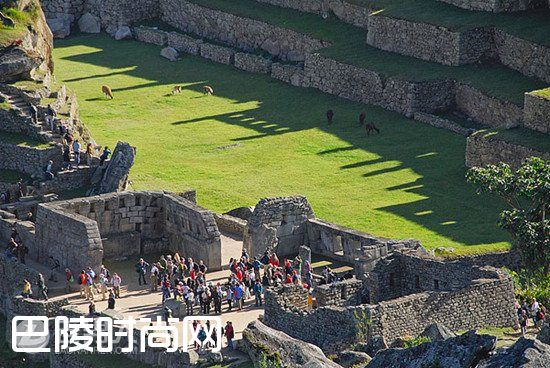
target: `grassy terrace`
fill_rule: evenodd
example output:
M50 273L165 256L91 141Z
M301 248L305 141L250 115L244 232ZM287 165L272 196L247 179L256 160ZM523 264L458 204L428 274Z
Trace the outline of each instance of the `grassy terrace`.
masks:
M400 77L413 80L429 80L451 78L470 84L474 87L495 97L522 105L524 92L539 89L546 87L544 83L533 78L526 77L519 73L500 65L468 65L456 67L446 66L384 51L366 45L366 31L343 22L333 17L325 20L318 16L299 12L295 10L283 8L257 2L253 0L189 0L202 6L223 11L241 16L260 20L278 26L287 28L322 39L330 41L333 45L319 51L323 55L342 62L373 70L388 76ZM536 26L526 24L542 32ZM494 16L487 13L487 17Z
M20 146L24 146L39 149L45 149L51 147L50 143L45 143L37 141L27 136L21 134L4 132L0 132L0 143L6 143Z
M27 26L32 25L37 15L37 9L34 4L29 6L28 11L21 11L15 8L7 8L5 7L1 8L2 13L7 16L11 18L15 21L16 25L15 27L10 27L0 24L0 47L5 46L9 44L14 40L20 38L26 34L27 30Z
M544 45L550 46L550 9L539 9L516 13L494 13L479 11L471 11L435 0L345 0L348 2L374 9L381 10L380 14L412 21L437 25L456 31L462 31L485 26L494 26L518 37Z
M540 97L544 98L548 100L550 100L550 88L545 88L547 89L536 90L538 91L533 91L532 94L533 94Z
M485 137L502 140L533 148L534 149L545 152L550 152L550 140L546 134L523 128L515 128L513 129L505 129L501 130L497 129L488 129L477 132L474 134L481 134Z
M134 189L161 189L179 192L191 187L198 189L198 204L219 212L246 205L254 205L262 197L305 194L320 218L381 236L419 239L428 247L450 246L461 254L507 249L509 237L495 226L502 205L492 197L475 195L475 190L464 181L465 137L419 123L383 109L340 99L313 89L296 88L263 75L248 73L186 54L179 62L170 62L159 56L160 47L134 41L120 42L104 35L82 35L56 41L54 53L57 79L77 92L82 117L99 145L114 146L118 140L125 140L137 147L138 157L130 175ZM383 133L367 139L357 123L357 115L362 109ZM329 106L336 112L334 125L326 126L325 112ZM115 98L107 101L100 92L104 83L112 88ZM200 88L205 84L213 85L215 96L204 97ZM180 95L173 96L169 93L174 85L185 86Z

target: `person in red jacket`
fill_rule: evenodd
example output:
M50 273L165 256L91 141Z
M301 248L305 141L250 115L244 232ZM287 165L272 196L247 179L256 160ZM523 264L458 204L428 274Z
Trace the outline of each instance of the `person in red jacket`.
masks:
M227 339L227 344L230 349L234 349L233 341L234 335L234 329L232 325L232 322L228 321L226 324L224 333Z

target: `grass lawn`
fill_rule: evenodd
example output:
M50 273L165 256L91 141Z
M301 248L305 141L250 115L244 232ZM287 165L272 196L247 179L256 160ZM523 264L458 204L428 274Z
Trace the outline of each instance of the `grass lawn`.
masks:
M533 94L546 99L549 100L550 100L550 87L548 88L547 88L531 92L533 93Z
M27 32L27 26L32 25L37 17L38 16L36 4L32 3L27 9L26 11L21 11L16 8L1 7L0 10L5 15L11 18L15 23L15 27L11 27L0 24L0 47L9 45L12 41L23 37Z
M545 88L546 84L533 78L530 78L499 64L491 65L468 65L452 67L380 50L366 44L366 30L358 28L331 17L325 20L314 14L308 14L251 0L188 0L199 5L258 20L313 36L331 42L332 46L319 50L320 54L342 62L373 70L389 77L399 77L411 80L455 79L468 84L495 97L523 106L524 92ZM534 29L534 34L539 34L550 43L547 36L550 31L550 19L541 17L540 21L531 20L519 23L527 29ZM433 0L415 0L411 3L436 3L448 8L459 9ZM483 16L491 20L494 15L485 12ZM439 17L435 12L432 17ZM550 10L544 14L550 15Z
M114 146L118 140L125 140L137 147L136 163L130 174L134 189L161 189L181 191L191 187L198 189L198 203L215 211L226 211L239 206L254 205L261 197L302 194L308 197L318 217L375 234L395 238L418 238L428 247L449 246L461 253L482 252L507 249L509 237L495 226L501 206L493 197L477 196L464 179L465 137L418 123L382 109L348 101L311 89L296 88L262 75L256 75L187 55L179 62L169 62L159 56L160 47L133 41L120 42L103 35L85 35L56 41L54 53L57 79L65 82L77 93L83 119L100 145ZM356 122L362 109L383 133L366 138ZM107 101L100 92L104 83L112 88L115 98ZM332 127L325 123L325 111L330 107L336 112ZM216 95L207 97L200 92L204 83L213 86ZM171 96L170 91L175 84L184 86L181 95Z

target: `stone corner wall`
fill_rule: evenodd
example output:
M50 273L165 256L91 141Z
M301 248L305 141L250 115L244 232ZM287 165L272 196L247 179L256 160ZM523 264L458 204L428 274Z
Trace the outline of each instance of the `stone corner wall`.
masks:
M456 83L456 88L455 99L456 109L470 117L475 121L482 124L497 128L504 128L508 129L522 125L523 115L523 108L511 102L501 100L491 97L467 84L460 83Z
M546 134L550 134L550 100L537 95L533 93L526 93L524 103L524 126L529 129L541 132Z
M467 10L493 12L495 13L508 12L514 12L543 7L543 1L539 0L438 0Z
M515 143L489 137L486 137L481 134L474 134L467 138L465 161L466 167L482 166L504 162L508 164L513 168L519 168L526 158L533 156L540 157L546 160L550 160L550 153L541 151Z

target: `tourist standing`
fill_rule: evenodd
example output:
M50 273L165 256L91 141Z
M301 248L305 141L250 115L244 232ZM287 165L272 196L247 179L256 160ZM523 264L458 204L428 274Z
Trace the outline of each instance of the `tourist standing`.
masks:
M29 113L34 124L38 124L38 111L36 107L36 106L31 103L29 103Z
M230 349L234 349L233 338L234 340L234 329L232 325L232 322L228 321L227 322L224 331L227 341L227 345Z
M106 146L103 151L101 155L100 156L100 166L102 166L104 162L108 159L111 153L111 152L107 146Z
M54 123L56 115L57 115L55 110L52 108L51 104L48 104L46 114L46 121L49 125L50 126L50 130L54 133L55 129Z
M254 285L253 290L255 298L255 303L256 307L262 306L262 299L263 287L259 280L256 280Z
M115 308L116 299L115 301L115 295L113 291L114 290L109 290L108 307L108 309L112 309L113 311Z
M120 291L121 283L122 281L120 276L116 273L114 273L112 279L112 283L115 297L118 298L120 298Z
M141 287L143 281L143 285L147 285L145 277L149 264L142 259L144 258L140 258L139 262L136 265L136 271L138 274L138 282Z
M73 277L72 273L69 268L66 268L65 271L66 290L68 292L72 291L71 290L71 286L74 281L74 277Z

